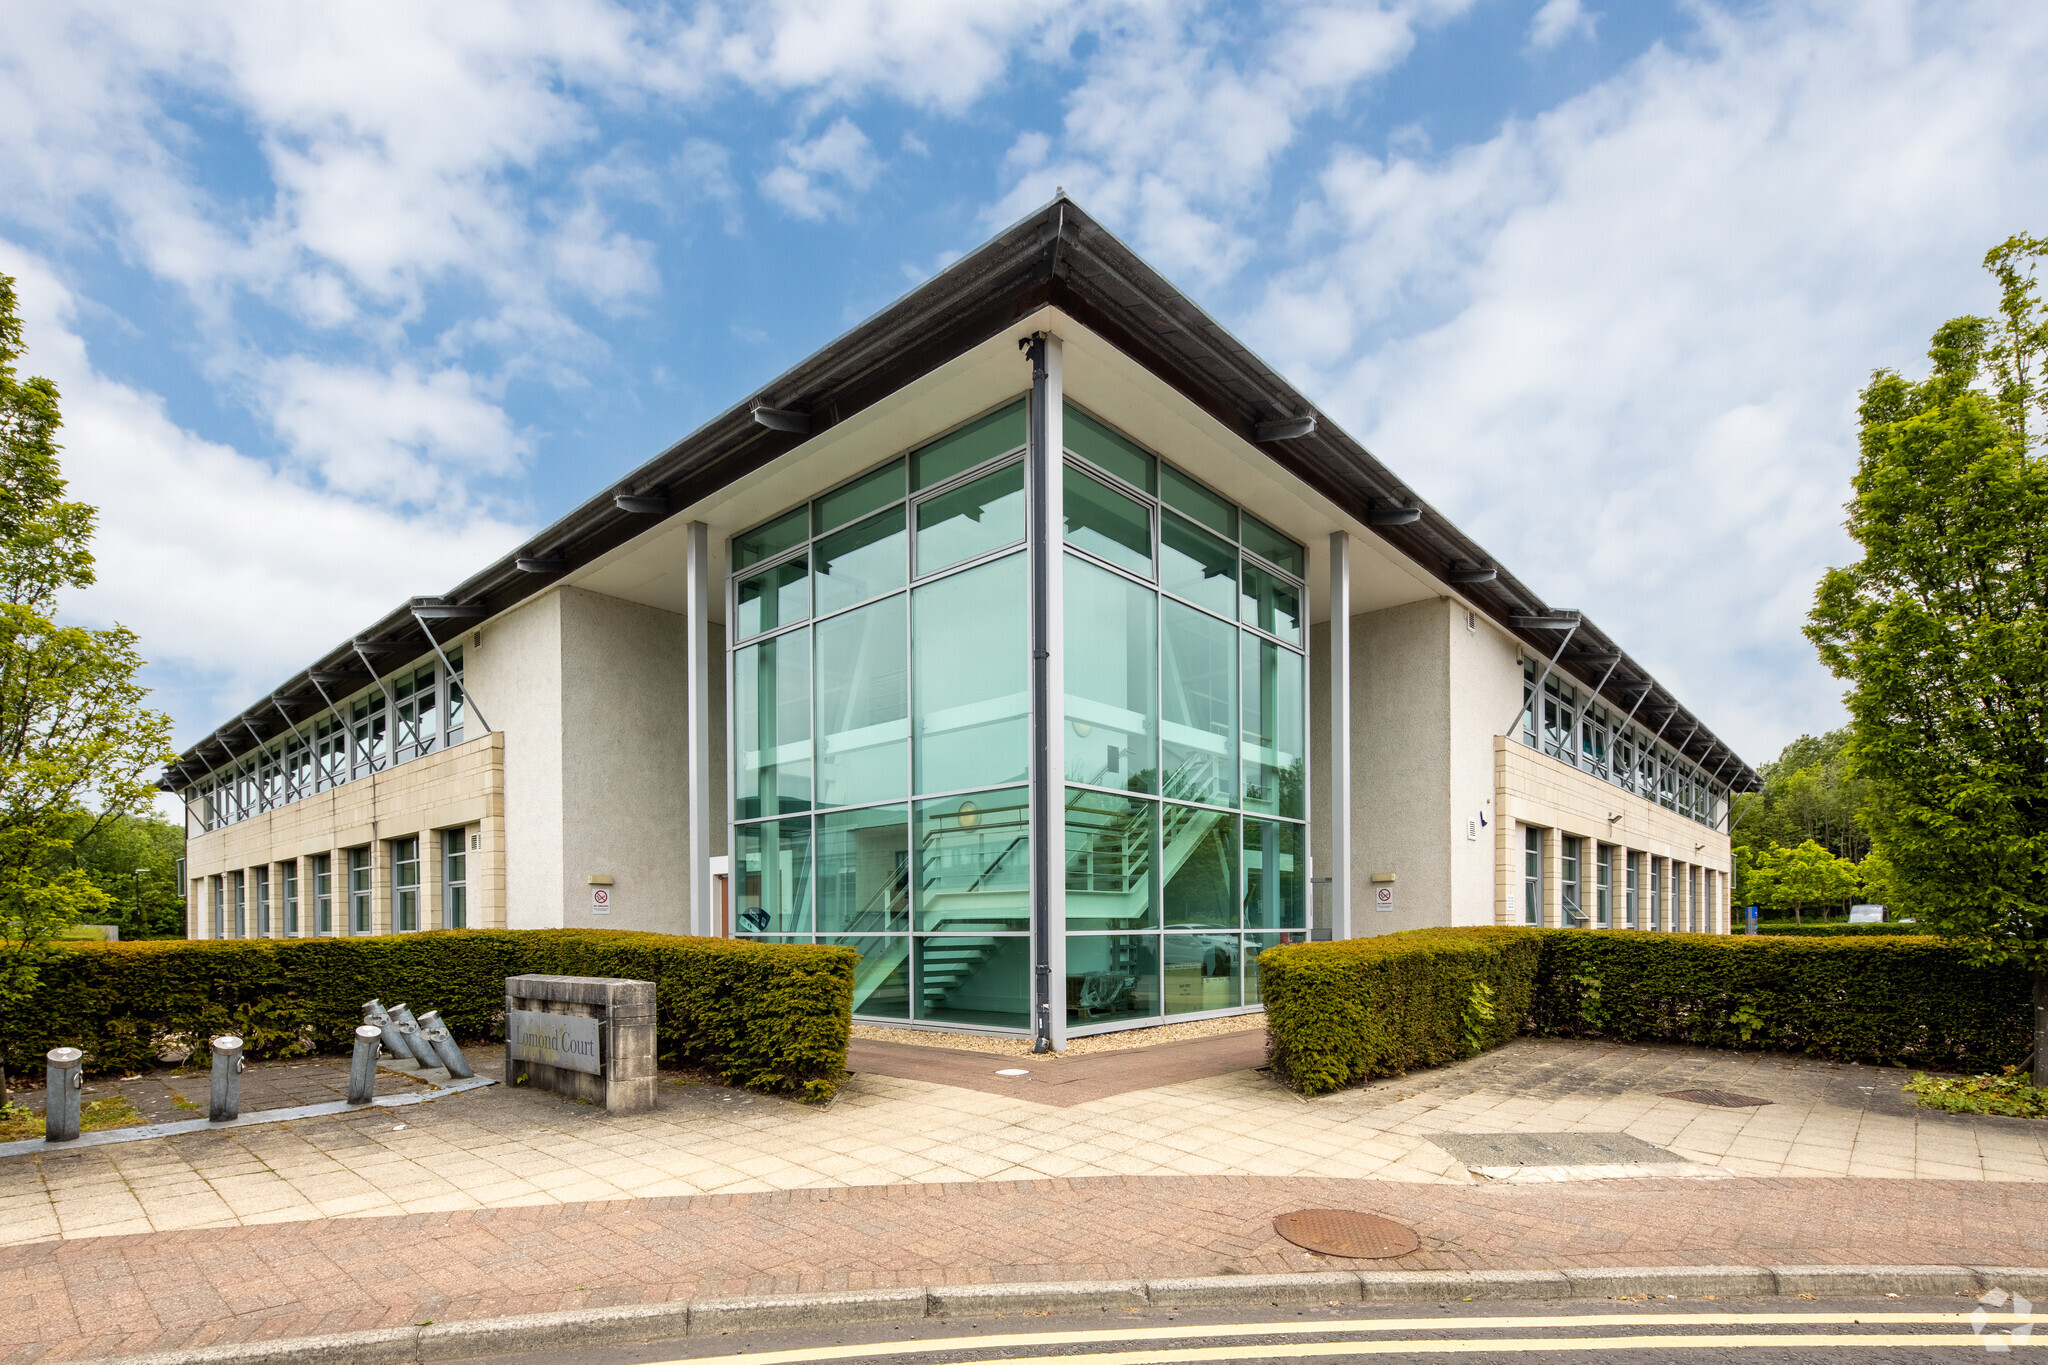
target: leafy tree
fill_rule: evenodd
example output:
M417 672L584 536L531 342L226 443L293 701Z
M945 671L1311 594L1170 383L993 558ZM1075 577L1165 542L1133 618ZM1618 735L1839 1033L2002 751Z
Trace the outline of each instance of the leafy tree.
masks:
M185 905L177 877L176 860L184 854L184 828L146 813L99 818L81 811L73 816L73 844L61 865L77 867L114 902L105 921L120 926L121 938L184 937Z
M2048 392L2040 379L2048 332L2034 276L2048 238L2015 236L1986 254L2001 293L1997 318L1957 317L1934 332L1928 378L1917 382L1880 369L1862 394L1860 458L1846 525L1864 552L1859 562L1824 576L1806 629L1828 667L1849 684L1852 769L1873 784L1863 819L1893 870L1893 903L1963 944L1978 960L2021 963L2034 977L2035 1084L2048 1086L2048 458L2038 452L2048 428Z
M1786 746L1776 760L1762 765L1759 771L1764 783L1762 792L1738 809L1740 820L1732 832L1734 846L1762 849L1774 844L1791 847L1811 838L1841 857L1861 858L1871 845L1857 814L1868 797L1868 782L1851 773L1847 753L1849 730L1839 729L1819 736L1803 735Z
M114 821L148 807L154 790L144 774L172 760L169 717L144 707L135 634L121 627L97 631L57 622L59 593L92 584L95 509L67 499L54 437L61 423L58 390L47 378L16 378L22 341L12 278L0 276L0 1010L19 1006L32 990L53 934L82 918L97 919L111 911L112 899L73 855Z
M1796 921L1803 923L1803 908L1808 905L1845 903L1857 893L1859 882L1855 864L1838 857L1814 841L1808 840L1793 849L1777 849L1771 874L1779 906L1790 905Z

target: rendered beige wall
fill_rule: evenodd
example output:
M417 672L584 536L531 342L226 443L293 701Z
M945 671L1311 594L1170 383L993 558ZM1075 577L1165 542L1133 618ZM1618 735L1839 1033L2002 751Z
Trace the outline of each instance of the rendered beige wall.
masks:
M488 718L505 735L506 924L515 929L561 927L564 872L562 832L563 705L562 690L562 592L550 590L472 632L465 656L465 679Z
M562 713L562 924L675 933L688 933L686 741L685 723L686 669L683 616L585 591L565 589L560 593ZM594 914L588 877L594 874L613 877L608 913Z

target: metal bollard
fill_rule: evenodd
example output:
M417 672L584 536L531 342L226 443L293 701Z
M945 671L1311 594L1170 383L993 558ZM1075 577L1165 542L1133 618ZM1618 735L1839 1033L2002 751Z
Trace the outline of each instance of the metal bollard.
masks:
M80 1113L83 1082L82 1071L82 1053L78 1048L60 1047L49 1051L46 1056L46 1140L52 1142L72 1141L80 1136Z
M223 1035L212 1040L212 1061L209 1106L209 1122L231 1122L239 1116L240 1079L243 1068L243 1039L233 1035Z
M354 1105L369 1104L374 1091L382 1030L374 1024L366 1024L355 1029L355 1040L348 1082L347 1103Z
M366 1023L378 1028L384 1049L390 1053L394 1060L412 1060L414 1055L406 1045L397 1022L377 998L365 1003Z
M409 1055L418 1061L423 1068L431 1068L440 1066L440 1061L434 1050L421 1035L420 1026L406 1005L402 1003L393 1008L391 1013L398 1026L401 1038L409 1049Z
M420 1017L422 1035L433 1048L451 1077L457 1079L471 1078L474 1073L446 1025L439 1017L437 1011L430 1011Z

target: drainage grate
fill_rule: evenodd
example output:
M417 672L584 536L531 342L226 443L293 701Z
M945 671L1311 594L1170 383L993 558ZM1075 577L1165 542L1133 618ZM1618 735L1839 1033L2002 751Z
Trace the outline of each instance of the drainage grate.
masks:
M1663 1092L1660 1097L1680 1100L1705 1105L1734 1108L1753 1107L1773 1104L1769 1099L1713 1089L1687 1089L1670 1092Z
M1345 1210L1311 1209L1280 1215L1274 1219L1274 1229L1281 1237L1308 1250L1349 1258L1379 1259L1409 1254L1420 1249L1419 1236L1407 1227L1377 1215Z

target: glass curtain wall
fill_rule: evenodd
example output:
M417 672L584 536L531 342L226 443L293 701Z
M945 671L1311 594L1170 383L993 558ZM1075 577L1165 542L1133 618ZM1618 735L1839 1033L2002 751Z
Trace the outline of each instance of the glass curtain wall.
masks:
M1029 635L1025 500L1026 406L1018 401L733 539L730 597L735 932L748 938L845 944L860 951L854 1013L865 1017L1023 1031L1030 1013ZM1258 1003L1256 952L1306 929L1304 550L1071 405L1065 411L1065 838L1068 1025L1083 1030Z

